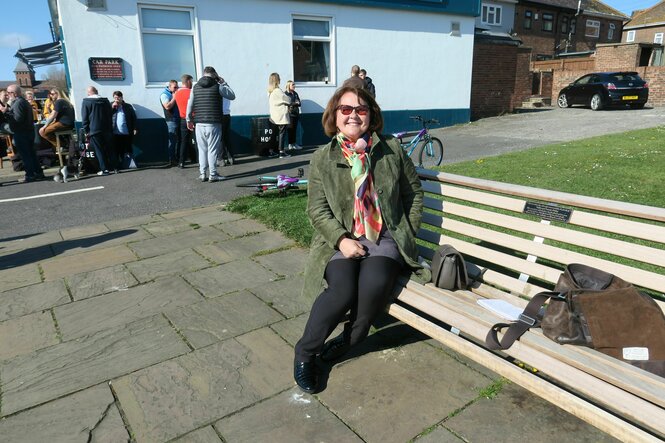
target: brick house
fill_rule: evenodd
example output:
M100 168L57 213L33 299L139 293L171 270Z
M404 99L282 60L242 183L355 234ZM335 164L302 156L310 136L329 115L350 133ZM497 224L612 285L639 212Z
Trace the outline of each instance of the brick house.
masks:
M527 46L533 49L532 60L549 59L559 54L594 50L597 44L620 42L623 23L628 17L598 0L536 0L519 0L516 9L513 29L516 36Z
M629 43L652 43L663 44L665 32L665 1L661 1L650 8L644 10L634 11L632 17L624 26L622 34L622 42Z

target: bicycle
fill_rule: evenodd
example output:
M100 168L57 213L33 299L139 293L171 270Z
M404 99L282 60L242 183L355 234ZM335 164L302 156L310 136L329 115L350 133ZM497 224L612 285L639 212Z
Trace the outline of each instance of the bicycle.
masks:
M252 180L241 182L236 184L236 187L250 188L254 188L257 194L267 191L276 190L283 194L284 194L290 189L299 189L300 186L305 186L308 184L308 180L302 178L304 175L304 168L298 168L298 172L295 177L282 174L275 176L259 176Z
M398 139L401 146L406 152L408 156L412 156L418 146L422 145L419 154L419 162L417 166L425 168L432 168L440 165L443 158L443 144L438 138L431 136L428 130L430 125L440 123L435 119L425 120L420 116L410 116L411 119L422 122L422 129L416 133L404 131L393 134L394 137ZM410 140L405 142L403 138L415 136Z

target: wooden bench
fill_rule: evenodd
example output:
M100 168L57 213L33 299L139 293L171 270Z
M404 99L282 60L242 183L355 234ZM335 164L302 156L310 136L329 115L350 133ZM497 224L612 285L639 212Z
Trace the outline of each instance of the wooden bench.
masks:
M75 139L76 131L74 130L55 131L56 145L55 149L58 159L60 168L64 167L63 156L66 160L69 155L69 143L71 139Z
M391 315L622 441L660 441L665 438L665 379L591 349L578 346L560 345L546 338L539 328L533 328L507 350L500 352L489 351L484 346L485 336L492 325L503 320L477 304L477 300L483 298L503 299L522 308L538 292L552 288L567 263L583 263L618 275L654 296L661 308L665 307L662 296L665 291L665 209L587 197L429 171L419 170L424 189L426 209L419 234L421 255L430 260L437 245L451 244L466 257L469 274L479 278L468 291L447 291L412 281L404 282L397 299L387 310Z

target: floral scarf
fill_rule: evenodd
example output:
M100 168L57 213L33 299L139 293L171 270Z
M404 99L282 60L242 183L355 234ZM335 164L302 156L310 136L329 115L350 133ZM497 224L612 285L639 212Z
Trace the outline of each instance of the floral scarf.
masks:
M337 138L344 156L351 168L351 176L354 181L354 230L353 234L357 237L364 236L373 243L377 243L383 223L377 194L374 189L373 180L370 170L370 162L369 151L372 145L372 138L367 134L353 143L339 132Z

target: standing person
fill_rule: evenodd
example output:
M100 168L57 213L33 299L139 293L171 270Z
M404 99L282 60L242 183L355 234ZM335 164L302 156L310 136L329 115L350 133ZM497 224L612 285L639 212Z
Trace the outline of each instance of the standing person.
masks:
M234 164L234 158L230 143L231 111L231 101L223 97L222 112L222 136L220 156L224 166Z
M315 231L305 272L303 291L305 297L318 296L313 305L302 337L295 346L294 379L304 392L314 393L319 387L314 359L319 355L323 361L332 361L342 356L349 348L365 339L373 321L390 302L397 277L403 269L421 273L424 279L428 274L418 262L418 251L415 239L421 220L423 204L423 192L414 165L394 138L381 135L383 120L379 106L366 90L350 87L342 87L336 91L325 109L322 120L324 131L333 140L314 153L310 165L307 212ZM342 334L324 344L327 338L349 310L351 314ZM323 287L324 278L328 288Z
M289 150L299 150L303 148L296 143L297 133L297 129L299 118L301 104L299 96L295 89L296 88L295 81L289 80L286 84L286 94L291 100L289 107L289 116L290 122L288 128L288 146Z
M177 147L177 151L178 167L182 169L185 164L185 159L191 148L193 132L188 129L186 116L187 106L191 93L193 81L193 77L188 74L181 75L181 87L175 92L174 96L179 113L180 121L179 126L180 136L180 140Z
M268 88L269 98L270 121L278 127L278 149L280 158L291 157L285 151L287 144L287 130L289 123L289 115L288 108L290 104L290 98L279 88L280 80L280 76L276 73L271 73L269 79L269 84ZM270 157L276 157L277 153L271 152Z
M362 79L363 79L365 83L365 87L372 96L372 97L376 98L375 86L371 78L367 76L367 72L365 69L361 69L358 76Z
M5 118L9 125L13 134L13 142L15 151L19 154L22 160L25 172L25 177L19 179L18 182L30 182L44 179L44 175L38 160L34 147L34 138L35 140L32 105L23 97L22 89L17 84L12 84L7 88L7 92L11 105L9 106L0 103L0 112L5 113Z
M32 91L26 91L25 96L26 100L30 103L33 109L33 120L35 123L39 121L40 121L41 114L41 110L39 104L34 98L34 92Z
M169 166L175 166L175 157L179 142L180 136L180 115L174 95L174 94L178 89L178 84L177 80L170 80L167 86L160 95L160 102L163 108L164 116L166 122L168 134L168 148Z
M75 118L74 107L59 91L55 90L49 94L54 102L54 110L47 118L43 126L39 130L40 136L45 139L56 149L57 144L55 133L59 131L71 130L74 128Z
M359 77L360 69L359 65L353 65L351 69L351 75L342 85L342 87L352 87L360 89L365 89L365 82Z
M82 127L85 133L90 139L90 145L94 148L95 154L99 163L100 169L97 175L109 175L109 167L117 174L117 162L113 147L112 136L113 132L112 109L110 102L106 97L99 96L97 88L90 85L87 89L87 97L82 100L81 110L82 122Z
M133 138L137 133L137 119L135 111L132 105L124 101L123 93L119 90L113 92L112 117L113 142L116 159L120 165L125 157L133 157Z
M235 94L225 80L219 76L213 67L208 66L204 68L204 74L193 87L187 107L186 114L188 129L195 130L199 161L199 179L206 182L206 170L208 170L208 181L213 182L222 180L226 178L217 174L216 165L221 139L222 98L235 99Z

